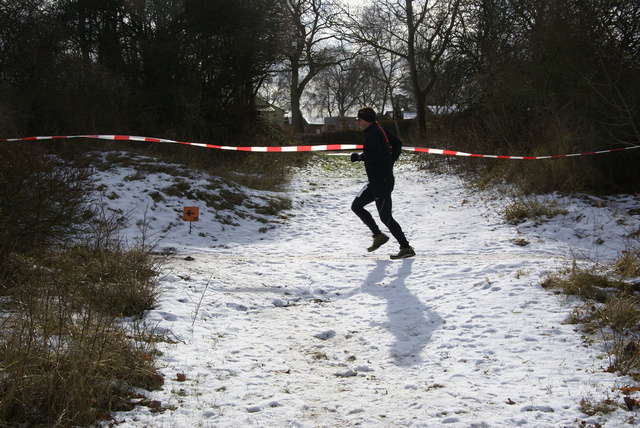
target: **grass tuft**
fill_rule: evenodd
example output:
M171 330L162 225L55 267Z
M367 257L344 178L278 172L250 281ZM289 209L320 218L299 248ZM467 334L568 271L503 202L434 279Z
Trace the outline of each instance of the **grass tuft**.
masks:
M608 269L580 268L576 264L569 270L548 275L540 284L545 288L555 290L564 294L579 297L582 303L576 306L568 318L569 323L580 324L583 332L592 338L585 339L591 344L596 336L600 336L604 341L608 350L610 365L609 369L624 374L631 374L640 371L640 298L637 294L638 283L627 280L634 276L628 273L636 273L640 267L638 257L630 257L638 252L628 252Z
M139 250L94 251L84 246L49 251L44 257L25 257L15 254L2 265L5 304L0 341L1 376L0 381L0 420L10 424L36 426L86 426L109 412L131 408L130 399L134 387L156 389L164 382L153 365L151 344L144 340L150 332L140 331L131 334L119 320L122 316L139 316L153 305L157 296L155 285L155 273L150 257Z
M116 411L130 409L135 388L158 389L164 381L154 365L153 332L139 321L143 313L154 305L159 295L157 287L157 262L150 249L143 244L132 248L125 247L118 231L124 222L121 214L108 214L92 205L90 169L77 170L53 156L44 156L40 151L3 148L3 173L0 182L0 426L61 427L88 426ZM31 206L15 195L24 194L30 197Z
M539 221L546 219L552 218L558 215L567 215L567 210L563 208L555 201L542 202L537 200L534 198L519 198L504 209L504 218L509 224L516 225L524 222L528 219Z

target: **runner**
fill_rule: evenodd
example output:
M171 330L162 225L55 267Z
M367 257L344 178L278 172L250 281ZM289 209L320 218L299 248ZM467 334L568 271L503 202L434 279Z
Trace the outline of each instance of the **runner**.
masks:
M368 179L368 183L358 194L354 200L351 207L354 212L371 231L373 235L373 243L367 250L374 251L387 242L390 238L383 233L365 206L375 201L380 218L400 245L400 250L396 255L391 255L392 260L415 256L415 251L410 245L401 227L392 216L392 200L391 196L394 186L393 165L400 155L402 147L402 141L380 125L376 120L376 114L372 107L363 107L358 112L356 122L359 129L364 132L364 142L363 153L351 153L351 162L363 161Z

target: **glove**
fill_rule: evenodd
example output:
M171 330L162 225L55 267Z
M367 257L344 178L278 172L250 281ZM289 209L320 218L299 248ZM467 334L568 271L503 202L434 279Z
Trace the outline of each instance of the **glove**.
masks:
M361 155L358 153L352 153L351 156L351 162L361 161Z

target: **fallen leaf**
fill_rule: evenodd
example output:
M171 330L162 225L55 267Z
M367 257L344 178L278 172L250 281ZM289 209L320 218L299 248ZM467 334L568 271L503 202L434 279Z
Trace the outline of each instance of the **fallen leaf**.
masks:
M631 411L635 409L638 405L640 403L636 400L628 396L625 396L623 399L629 411Z

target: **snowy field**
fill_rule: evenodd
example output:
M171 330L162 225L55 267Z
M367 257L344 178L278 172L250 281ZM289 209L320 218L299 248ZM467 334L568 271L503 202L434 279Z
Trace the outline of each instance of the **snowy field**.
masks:
M110 206L127 214L131 221L125 232L131 243L140 239L143 228L146 240L158 241L157 250L173 253L162 268L160 304L146 316L146 322L170 340L159 344L158 366L165 379L164 390L140 393L157 404L114 415L118 427L563 427L628 425L638 415L623 408L621 387L635 384L631 379L603 371L610 363L602 345L586 346L575 326L564 322L576 302L543 289L539 283L545 275L570 265L575 258L603 263L618 258L628 243L625 237L640 227L640 218L628 212L640 203L639 197L621 197L604 201L586 197L557 200L568 213L538 224L531 221L517 226L506 224L501 212L512 201L497 194L485 194L470 188L456 176L419 170L409 154L397 168L394 213L418 255L398 262L388 258L399 249L393 239L374 253L366 253L372 238L350 209L352 199L366 181L361 163L352 166L343 155L318 155L309 167L296 171L286 193L249 191L241 208L214 211L199 201L155 195L175 180L166 173L137 174L134 168L116 168L98 173ZM588 416L580 411L581 401L599 402L610 397L622 407L612 414ZM278 197L290 197L293 206L279 215L258 215L259 207ZM191 229L181 219L183 206L199 206L201 216ZM222 190L226 184L196 173L188 179L193 190L215 183Z

